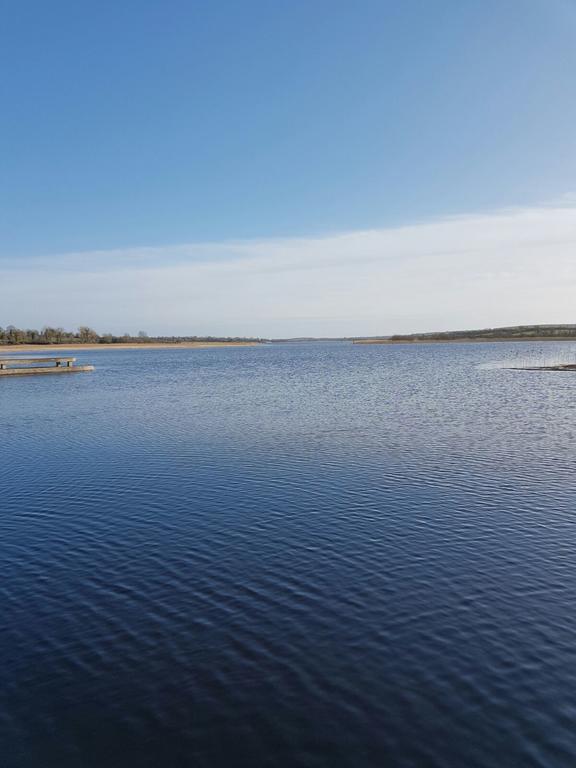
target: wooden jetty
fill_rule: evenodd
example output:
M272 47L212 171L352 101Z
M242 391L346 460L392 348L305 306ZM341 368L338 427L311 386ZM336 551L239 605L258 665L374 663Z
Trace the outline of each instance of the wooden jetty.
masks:
M15 375L50 374L56 374L73 373L94 371L94 365L73 365L76 361L76 357L45 357L33 358L13 357L11 358L0 358L0 376Z

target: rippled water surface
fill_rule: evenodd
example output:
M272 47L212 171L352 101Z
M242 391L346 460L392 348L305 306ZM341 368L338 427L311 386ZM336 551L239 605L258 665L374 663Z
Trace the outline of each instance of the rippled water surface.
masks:
M0 764L5 768L116 768L244 766L492 768L576 766L576 373L521 373L501 368L502 363L532 361L535 353L576 355L573 345L536 347L522 344L378 346L303 344L240 349L100 351L78 355L98 368L92 375L0 379L1 460L0 465Z

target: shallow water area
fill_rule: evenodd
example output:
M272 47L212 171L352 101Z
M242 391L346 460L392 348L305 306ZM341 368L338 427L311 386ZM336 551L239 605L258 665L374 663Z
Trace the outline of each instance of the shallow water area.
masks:
M576 359L574 343L514 344L355 345L343 343L278 344L234 349L78 351L78 363L95 363L95 373L75 376L6 378L0 382L1 463L0 582L0 735L3 767L284 766L462 768L563 767L576 765L576 472L576 376L551 372L528 375L506 368L533 360Z

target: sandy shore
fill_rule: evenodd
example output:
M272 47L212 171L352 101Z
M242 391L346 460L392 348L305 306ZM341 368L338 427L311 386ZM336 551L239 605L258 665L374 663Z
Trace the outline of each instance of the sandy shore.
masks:
M67 344L33 345L28 344L16 345L0 345L0 353L35 352L39 353L88 350L93 351L104 351L134 349L140 350L151 349L200 349L211 348L256 346L259 342L182 342L180 343L124 343L102 344Z

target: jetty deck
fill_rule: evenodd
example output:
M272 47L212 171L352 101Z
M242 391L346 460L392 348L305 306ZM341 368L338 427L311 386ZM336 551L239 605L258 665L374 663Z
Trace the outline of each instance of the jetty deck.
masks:
M11 358L0 358L0 376L15 375L56 374L87 372L95 370L93 365L73 365L76 361L76 357L43 357L33 358L13 357Z

